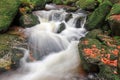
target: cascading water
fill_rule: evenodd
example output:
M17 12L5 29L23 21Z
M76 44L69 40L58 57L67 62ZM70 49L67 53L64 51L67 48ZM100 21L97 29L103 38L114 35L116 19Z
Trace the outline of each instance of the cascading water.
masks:
M60 10L41 11L37 11L33 13L38 16L40 21L40 24L37 24L37 25L30 28L27 28L24 30L26 35L28 39L28 42L29 50L22 49L24 50L25 55L21 60L21 67L17 71L8 73L1 76L0 75L1 80L86 80L86 78L81 76L79 73L80 72L79 68L80 64L80 58L78 50L78 42L80 38L85 36L86 32L85 28L84 30L84 25L86 21L86 15L82 13L69 13L72 14L72 18L71 18L67 21L65 21L66 15L69 14L62 9ZM35 61L30 61L29 57L29 53L31 53ZM58 30L60 30L62 26L59 25L64 24L64 29L62 30L58 33ZM4 77L7 76L9 76L8 77Z

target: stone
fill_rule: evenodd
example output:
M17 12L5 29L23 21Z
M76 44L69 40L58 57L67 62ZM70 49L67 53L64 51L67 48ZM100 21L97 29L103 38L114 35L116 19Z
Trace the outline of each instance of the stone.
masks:
M0 3L0 32L3 32L7 30L11 24L15 17L18 11L18 6L19 8L20 4L19 0L6 0L8 1L4 0L1 0Z
M32 14L26 14L21 16L19 22L20 20L20 25L23 27L31 27L35 25L40 23L37 16L36 16Z
M61 33L66 27L64 23L61 23L59 26L59 28L57 32L57 33Z
M87 30L92 30L97 28L101 28L101 27L103 24L106 18L106 17L110 11L112 5L111 2L106 0L107 1L105 1L102 3L101 4L98 8L96 8L94 12L88 17L85 27Z

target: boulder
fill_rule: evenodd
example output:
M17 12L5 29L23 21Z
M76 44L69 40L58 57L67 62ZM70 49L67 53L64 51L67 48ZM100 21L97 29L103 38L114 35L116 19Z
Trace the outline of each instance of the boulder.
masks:
M120 36L120 14L118 15L113 15L109 17L109 23L111 30L112 34L115 36Z
M62 22L59 26L59 28L57 32L57 33L61 33L66 27L67 26L63 23Z
M96 4L97 5L95 0L78 0L76 3L76 5L83 9L89 9L87 10L91 9L95 9Z
M4 0L1 0L0 3L0 32L6 31L8 29L12 22L18 11L18 8L20 4L19 0L6 0L8 1Z
M19 22L20 20L20 25L23 27L31 27L35 25L40 23L38 17L32 14L25 14L21 16Z
M61 0L53 0L52 4L53 3L58 4L63 4L63 1Z
M120 4L114 4L107 18L108 21L113 35L119 36L120 35L119 30L120 32Z
M95 10L88 18L85 26L87 30L91 30L97 28L101 28L101 27L105 21L107 15L110 11L112 4L111 2L106 0L106 2L105 0L102 4L101 2L101 5L97 8Z
M119 75L116 74L117 70L117 59L118 55L117 55L119 52L118 48L119 44L119 43L118 39L117 41L113 38L111 38L111 37L104 34L101 34L97 36L99 38L94 38L88 37L82 38L78 46L80 47L78 47L79 51L81 60L82 61L81 64L82 65L84 70L90 73L97 73L96 76L97 74L97 79L95 76L95 79L90 79L93 80L119 80Z
M68 22L73 16L73 15L69 13L70 14L66 14L65 17L65 22Z
M23 41L24 43L23 39L19 38L17 35L13 35L9 33L4 33L6 34L0 34L0 73L11 70L12 69L17 69L18 68L20 64L19 63L22 56L23 58L24 53L21 51L17 49L12 48L14 47L18 47L19 45L19 47L23 45L24 44Z

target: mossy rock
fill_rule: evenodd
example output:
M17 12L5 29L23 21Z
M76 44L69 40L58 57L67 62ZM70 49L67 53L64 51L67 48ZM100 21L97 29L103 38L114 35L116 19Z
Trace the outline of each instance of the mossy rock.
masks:
M95 29L91 31L89 31L89 32L86 36L86 37L96 39L98 35L103 34L103 31L100 29Z
M6 31L12 22L18 11L18 8L20 4L19 0L1 0L0 3L0 31Z
M120 4L118 3L117 3L113 5L110 12L108 16L120 14ZM109 17L108 18L109 20Z
M104 23L107 15L110 11L112 5L110 1L104 1L99 7L95 9L95 10L88 18L85 26L87 30L93 30L91 29L101 28L101 27Z
M94 78L96 79L90 79L93 80L119 80L119 76L116 74L114 74L114 71L117 71L117 62L116 65L110 64L104 62L104 59L106 59L110 61L116 61L118 56L117 56L114 54L113 53L114 50L120 51L117 48L117 46L120 44L116 44L120 41L115 41L114 39L109 36L101 34L101 35L98 36L97 34L97 38L98 37L97 39L95 35L95 38L88 37L82 38L78 46L79 51L81 60L82 61L81 64L82 65L84 70L91 73L91 72L93 73L97 73L97 77ZM106 56L109 55L111 56Z
M63 0L64 5L68 5L75 6L75 4L77 0Z
M31 27L35 25L40 23L38 17L32 14L26 14L21 16L19 22L20 20L20 25L23 27Z
M11 69L15 69L19 67L19 62L21 58L21 56L22 58L24 54L22 54L24 53L20 51L13 48L14 47L21 46L23 43L24 45L24 43L23 39L19 38L17 35L13 35L8 33L3 33L5 34L0 34L0 73L11 70Z
M83 9L95 9L96 1L94 0L78 0L76 3L76 5Z
M53 3L58 4L63 4L63 1L61 0L53 0L52 4Z
M34 10L39 10L44 8L46 3L50 1L51 0L20 0L22 5L21 7L23 7L26 11L27 12Z

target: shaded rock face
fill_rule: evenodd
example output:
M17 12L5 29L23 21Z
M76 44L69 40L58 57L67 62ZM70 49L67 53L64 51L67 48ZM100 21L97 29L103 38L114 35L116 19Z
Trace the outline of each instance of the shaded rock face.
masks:
M31 27L35 25L40 23L37 16L30 14L26 14L22 16L21 15L20 21L20 25L24 27Z
M99 26L102 26L105 20L108 13L110 12L111 6L112 5L111 2L107 1L103 1L105 2L101 3L101 5L97 8L95 10L88 18L86 24L86 26L85 26L87 30L91 30L97 28L102 28Z
M114 4L109 14L107 19L108 19L109 24L113 35L120 36L120 31L119 33L120 29L120 4Z
M78 46L79 46L79 51L82 63L84 70L85 70L91 73L92 72L93 74L93 72L97 73L97 75L98 79L90 79L93 80L119 80L118 74L113 73L118 71L117 68L118 65L117 60L119 52L120 51L119 48L120 43L119 42L120 38L113 38L109 36L98 30L94 30L92 31L91 31L87 34L85 38L82 38ZM93 33L94 31L94 35Z
M19 0L11 0L5 1L7 0L1 0L0 3L0 32L5 31L7 30L15 16L18 10L18 8L20 4Z
M111 29L113 35L116 36L120 36L120 15L112 15L114 16L110 16L109 22Z
M22 58L24 54L22 53L24 52L18 49L13 48L16 47L28 46L25 44L25 40L24 40L16 35L14 35L20 31L14 32L16 31L8 33L2 34L0 34L0 73L13 69L15 69L19 67L19 62L21 58L21 56Z

